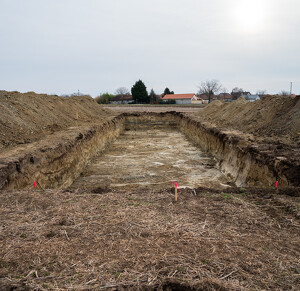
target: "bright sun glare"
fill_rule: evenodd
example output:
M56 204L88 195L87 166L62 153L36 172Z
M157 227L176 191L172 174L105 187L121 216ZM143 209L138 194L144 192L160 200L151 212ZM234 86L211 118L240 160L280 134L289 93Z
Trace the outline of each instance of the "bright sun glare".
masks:
M262 29L264 28L265 14L265 7L263 1L264 0L240 0L236 6L235 9L235 16L237 24L237 28L244 33L254 33L258 32Z

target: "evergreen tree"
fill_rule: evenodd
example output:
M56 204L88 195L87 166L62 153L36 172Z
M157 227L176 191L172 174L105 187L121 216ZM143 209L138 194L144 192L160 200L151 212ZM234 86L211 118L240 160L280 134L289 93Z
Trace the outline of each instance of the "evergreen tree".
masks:
M166 87L163 94L163 98L165 95L171 94L174 94L174 91L170 91L169 88Z
M145 84L141 81L143 80L140 80L136 82L131 89L132 96L135 101L135 103L149 103L150 101L150 99L147 92Z
M153 104L157 102L157 96L152 88L149 95L150 101L150 103Z

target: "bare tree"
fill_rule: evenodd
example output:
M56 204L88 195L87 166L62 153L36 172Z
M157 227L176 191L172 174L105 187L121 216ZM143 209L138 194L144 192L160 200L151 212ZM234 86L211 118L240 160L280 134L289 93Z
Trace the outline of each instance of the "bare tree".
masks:
M278 94L282 96L287 96L291 94L287 91L283 90L278 93Z
M265 95L267 92L268 91L264 89L262 90L257 90L256 94L259 95Z
M199 86L199 89L198 94L204 94L208 96L209 102L210 103L212 98L215 93L219 92L222 88L222 86L218 80L211 80L209 81L201 82L201 86Z
M233 98L233 100L235 100L240 97L241 97L241 96L244 91L243 89L238 87L234 87L232 90L231 94Z
M130 95L130 94L129 90L125 87L120 87L115 91L115 95L123 96Z

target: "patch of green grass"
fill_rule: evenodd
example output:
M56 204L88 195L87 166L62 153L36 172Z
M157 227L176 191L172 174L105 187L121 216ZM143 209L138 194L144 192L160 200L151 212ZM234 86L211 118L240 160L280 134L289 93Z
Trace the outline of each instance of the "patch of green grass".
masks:
M42 284L43 289L44 288L48 288L48 285L46 284Z
M240 194L243 196L247 195L245 193L245 189L244 188L240 188Z
M177 269L179 271L183 271L185 269L181 266L178 266Z
M2 264L1 264L3 268L8 268L8 264L3 262Z
M289 270L290 271L296 274L300 274L300 270L299 270L295 267L290 267Z
M47 271L45 271L43 275L46 276L50 276L50 273Z
M205 259L201 261L203 262L201 263L208 264L209 262L209 261Z
M291 206L287 208L287 212L289 213L293 213L297 211L296 210L294 207Z
M115 278L119 278L121 274L119 273L121 272L115 271L117 272L113 272L115 273L113 274Z
M233 199L233 198L230 194L226 193L223 193L223 197L226 199Z

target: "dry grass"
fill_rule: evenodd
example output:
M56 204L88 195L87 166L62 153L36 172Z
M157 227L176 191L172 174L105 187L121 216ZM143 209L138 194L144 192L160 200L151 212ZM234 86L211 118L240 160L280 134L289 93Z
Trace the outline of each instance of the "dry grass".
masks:
M299 197L275 196L269 199L244 194L212 193L198 190L196 196L189 190L181 190L178 203L174 202L171 190L156 192L114 192L98 194L87 193L82 190L71 192L59 190L47 190L45 191L22 191L0 192L0 285L3 289L18 285L21 290L31 289L48 290L75 290L104 289L133 290L135 286L143 285L142 289L152 290L167 279L174 279L176 283L165 283L169 286L182 284L182 290L297 290L300 283L300 269L299 256L300 250ZM167 290L162 284L160 290Z

